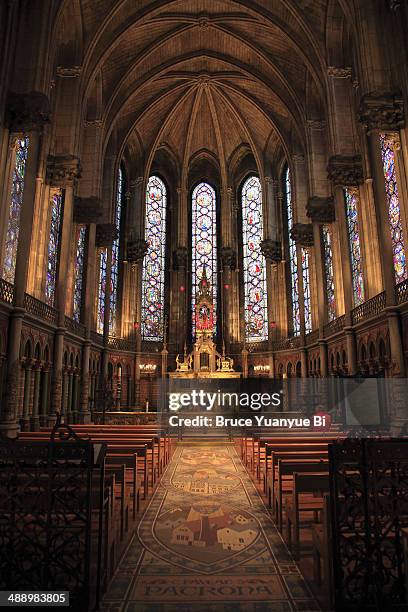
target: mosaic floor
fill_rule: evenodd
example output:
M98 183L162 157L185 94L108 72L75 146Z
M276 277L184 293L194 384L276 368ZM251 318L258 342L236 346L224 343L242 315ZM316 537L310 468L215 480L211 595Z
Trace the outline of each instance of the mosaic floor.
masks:
M179 446L139 525L138 531L121 563L109 590L104 598L102 610L112 612L191 612L315 611L319 609L297 567L287 550L251 480L232 445Z

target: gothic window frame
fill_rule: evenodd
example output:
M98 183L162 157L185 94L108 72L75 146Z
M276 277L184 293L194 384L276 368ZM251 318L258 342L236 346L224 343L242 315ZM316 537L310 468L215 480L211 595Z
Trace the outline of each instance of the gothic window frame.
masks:
M122 160L118 166L116 173L114 207L114 222L118 232L117 237L112 244L111 252L110 273L109 317L109 336L120 336L122 316L123 280L123 268L122 264L124 256L124 242L123 237L126 220L127 208L126 192L127 188L127 177L126 166ZM119 174L121 177L120 218L117 214L119 197L118 198L119 180ZM116 267L116 286L114 286L115 279L113 278L114 264ZM116 254L116 263L113 261Z
M47 230L47 239L45 245L44 270L44 289L43 294L45 303L52 307L55 307L55 297L58 281L61 244L62 231L64 212L65 190L61 187L50 187L48 201ZM51 260L51 254L50 249L52 244L54 244L55 252L53 255L54 261ZM54 213L57 206L57 214L58 218L54 218ZM59 204L57 204L55 198L60 198Z
M28 159L29 157L30 139L29 135L24 132L16 132L11 134L9 147L12 151L6 171L6 187L4 191L4 212L3 216L4 224L1 240L1 278L14 285L15 273L15 268L17 259L21 217L23 204L25 180ZM24 162L24 171L21 182L23 186L21 193L18 209L17 232L17 239L12 241L16 243L15 245L14 261L12 266L5 271L6 258L7 254L7 244L10 228L14 189L14 175L16 171L16 165L18 150L17 142L27 141L26 149L26 154ZM9 274L12 268L12 276Z
M85 295L87 274L86 274L88 255L88 244L89 228L83 224L77 224L75 228L75 235L73 259L73 271L72 294L72 319L78 323L82 323L84 302ZM82 262L81 264L82 270L77 268L78 248L82 241L83 240ZM78 284L80 284L80 296L78 301L76 298L78 291Z
M160 244L160 257L161 261L160 278L160 290L162 303L163 305L160 324L161 328L160 334L147 336L144 332L144 313L147 307L143 305L143 300L145 292L145 274L149 250L145 256L143 262L141 280L141 337L143 342L152 343L163 343L165 335L166 312L168 312L169 302L169 293L167 288L169 287L169 251L171 247L171 237L169 232L170 224L170 210L171 194L168 182L160 172L152 171L149 175L144 193L143 209L144 213L144 237L148 243L148 238L146 234L147 228L146 224L147 220L147 193L150 181L154 178L158 179L164 188L164 205L162 208L164 219L161 220L161 226L159 232L164 238L164 244Z
M283 168L281 181L283 197L282 202L282 214L285 258L286 262L285 271L287 287L287 300L288 336L298 337L301 332L301 307L299 285L299 279L301 271L299 267L297 246L291 237L290 233L294 223L295 215L293 196L293 191L292 170L287 162ZM289 210L288 199L288 177L289 175L291 219L288 214ZM297 313L297 322L295 325L295 310ZM293 303L295 295L297 304Z
M358 187L344 187L343 194L346 229L351 275L351 286L353 302L353 306L356 307L364 303L366 294L364 264L363 241L361 231L360 198ZM351 204L354 208L355 212L355 219L353 220L350 215L350 210ZM352 235L354 233L355 238L354 242L355 248L353 248ZM358 259L356 256L356 249L358 250ZM360 293L358 287L362 287ZM355 198L354 204L353 197Z
M215 299L215 305L214 312L215 316L214 337L216 343L224 331L221 329L222 319L221 307L222 307L221 283L220 281L221 271L220 248L221 244L220 237L220 216L221 210L220 203L221 201L219 188L212 180L202 176L199 180L194 181L189 191L189 264L188 285L189 289L188 294L189 298L188 313L189 311L188 324L189 334L192 340L194 337L194 326L193 322L194 314L194 307L195 303L194 298L193 267L194 263L193 254L193 201L194 193L200 185L208 185L214 193L214 210L215 230L212 235L215 236L215 256L212 258L215 263L215 270L210 281ZM196 287L199 285L197 281Z
M322 258L323 263L324 275L325 296L327 320L329 323L336 319L338 315L336 292L336 283L334 267L334 255L333 244L334 244L332 228L326 224L320 225ZM330 295L332 295L332 300L330 299Z
M260 343L268 340L269 332L268 292L267 281L267 277L266 260L259 247L259 252L263 260L263 289L265 300L263 308L264 314L263 333L261 337L252 336L247 333L248 311L248 297L247 293L249 285L249 281L247 277L248 273L246 266L248 258L246 254L245 239L244 204L244 188L251 179L255 179L259 182L260 194L260 208L261 216L259 237L261 243L264 237L265 215L264 204L265 200L262 182L258 174L254 172L249 172L242 179L238 190L240 239L239 238L240 276L241 280L240 285L240 300L243 307L243 333L246 343Z
M104 327L106 303L106 284L108 265L108 247L99 247L97 253L97 268L98 272L96 280L96 332L102 336L104 333ZM104 257L104 264L105 280L103 286L102 277L102 263Z

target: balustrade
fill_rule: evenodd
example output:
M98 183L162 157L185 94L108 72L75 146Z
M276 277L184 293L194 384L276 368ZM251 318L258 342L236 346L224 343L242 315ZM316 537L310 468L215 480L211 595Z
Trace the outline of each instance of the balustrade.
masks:
M358 306L351 311L352 325L355 325L379 314L384 310L385 306L385 292L382 292Z

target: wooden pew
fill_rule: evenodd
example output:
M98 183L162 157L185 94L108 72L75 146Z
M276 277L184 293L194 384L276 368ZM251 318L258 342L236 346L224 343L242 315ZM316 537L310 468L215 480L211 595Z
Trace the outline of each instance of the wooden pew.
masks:
M292 550L295 558L299 558L300 530L300 514L306 512L312 512L315 514L322 511L324 503L323 495L329 491L329 476L328 472L324 473L318 472L311 473L301 472L295 472L293 475L293 487L292 494L286 498L285 511L288 545Z

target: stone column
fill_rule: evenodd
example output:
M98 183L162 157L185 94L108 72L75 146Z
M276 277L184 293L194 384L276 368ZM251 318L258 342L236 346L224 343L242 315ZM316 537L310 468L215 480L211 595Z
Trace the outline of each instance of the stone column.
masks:
M306 331L305 322L304 293L301 249L309 249L314 245L313 228L312 224L297 223L293 225L291 235L293 240L295 241L297 248L298 278L299 299L300 315L300 324L301 328L300 333L302 344L305 345L305 335ZM309 251L309 257L310 255L310 249Z
M356 376L357 372L357 354L356 341L355 334L352 328L346 327L344 331L346 335L346 341L348 360L348 376Z
M63 216L61 222L60 252L58 262L57 282L55 294L55 307L58 311L58 328L55 335L54 346L53 378L52 387L52 414L61 410L62 396L62 366L65 330L65 317L67 305L67 285L68 281L72 238L72 231L74 196L74 190L77 180L80 176L80 167L78 158L72 155L65 156L49 156L47 166L47 182L52 187L62 188L64 192Z
M30 404L31 396L32 374L32 365L31 361L27 361L24 365L24 395L23 404L22 427L22 431L29 431L30 427Z
M10 94L7 102L6 115L6 123L11 135L24 134L29 137L29 145L24 180L24 189L20 217L20 227L16 261L14 285L14 307L10 317L10 323L8 339L6 382L6 394L0 410L0 431L7 436L14 437L18 428L17 419L19 379L20 373L19 359L22 325L24 314L24 299L27 282L37 183L37 175L39 163L42 130L44 125L49 122L49 101L43 94L36 92L29 94Z
M267 279L268 303L268 340L269 362L270 369L269 372L269 377L274 377L274 372L273 345L276 323L278 317L276 299L277 292L274 291L277 285L277 269L278 265L282 260L282 248L281 244L278 240L266 239L261 242L262 253L265 258Z
M221 248L222 279L222 285L221 289L222 293L222 302L221 306L222 310L222 320L223 324L222 335L223 347L228 354L230 350L231 314L230 309L231 277L231 269L233 265L234 256L234 252L232 248L227 246Z
M176 323L176 336L175 341L177 352L182 354L186 341L186 330L188 329L187 312L188 314L187 301L188 292L187 289L188 285L187 278L188 256L188 249L184 246L178 246L174 252L173 257L174 263L176 270L176 281L174 289L175 293L174 300L174 310L173 312Z
M36 363L34 370L34 384L33 405L31 419L31 431L39 431L40 426L39 411L40 386L41 380L41 363Z
M321 226L333 223L335 220L335 210L333 197L323 198L315 196L309 199L307 207L307 215L312 221L313 226L314 252L315 258L318 304L319 337L324 338L324 326L327 322L328 318L327 299L327 293L325 279L325 266L321 232Z
M48 424L48 413L49 391L49 368L47 364L43 369L42 374L42 382L40 402L39 417L40 423L40 427L46 427Z

